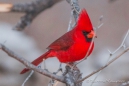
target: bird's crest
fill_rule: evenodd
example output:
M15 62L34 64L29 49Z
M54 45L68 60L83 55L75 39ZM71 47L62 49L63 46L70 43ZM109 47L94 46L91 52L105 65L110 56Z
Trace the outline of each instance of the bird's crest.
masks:
M86 30L87 32L91 32L89 31L93 30L92 24L88 15L85 9L81 9L83 10L81 11L77 22L77 28L78 26L80 30Z

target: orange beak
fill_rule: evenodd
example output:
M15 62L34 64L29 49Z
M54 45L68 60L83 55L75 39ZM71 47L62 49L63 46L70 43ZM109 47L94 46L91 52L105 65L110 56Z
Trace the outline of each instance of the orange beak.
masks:
M87 38L93 38L93 37L97 38L97 37L94 31L92 30L87 36Z

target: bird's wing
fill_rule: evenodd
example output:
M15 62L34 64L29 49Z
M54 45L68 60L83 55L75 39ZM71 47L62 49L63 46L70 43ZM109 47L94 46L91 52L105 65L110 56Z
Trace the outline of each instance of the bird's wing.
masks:
M56 40L51 44L47 47L47 49L58 50L65 50L70 49L68 48L74 44L73 36L73 32L71 31L70 31L66 33L62 36Z

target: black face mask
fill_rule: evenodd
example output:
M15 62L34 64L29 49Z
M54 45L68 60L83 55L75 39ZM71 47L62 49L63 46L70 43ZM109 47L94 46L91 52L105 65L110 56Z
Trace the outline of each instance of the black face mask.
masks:
M91 42L92 40L92 38L88 38L87 35L91 32L82 31L83 34L87 42Z

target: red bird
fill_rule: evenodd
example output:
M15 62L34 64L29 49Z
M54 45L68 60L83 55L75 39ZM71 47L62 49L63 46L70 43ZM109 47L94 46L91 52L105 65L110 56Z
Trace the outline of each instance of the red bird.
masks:
M72 30L66 33L62 36L56 40L51 44L47 47L48 51L33 61L32 64L34 64L36 66L40 64L43 60L44 59L50 58L53 57L57 57L60 62L63 63L73 62L78 61L84 58L87 53L91 43L92 39L93 38L95 34L93 29L92 24L88 15L85 9L83 9L80 14L76 25ZM21 71L21 74L25 73L31 69L26 68ZM89 53L88 56L90 55L94 47L94 43L93 43Z

